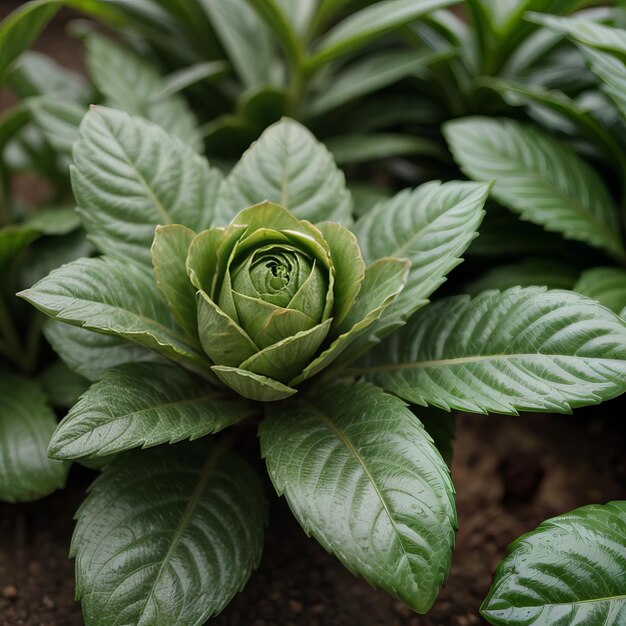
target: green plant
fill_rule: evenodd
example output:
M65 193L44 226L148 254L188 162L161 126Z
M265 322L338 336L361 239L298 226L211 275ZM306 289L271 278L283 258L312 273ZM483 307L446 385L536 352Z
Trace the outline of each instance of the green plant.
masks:
M221 610L242 586L260 558L265 512L265 493L250 466L234 452L244 419L258 425L262 451L271 480L304 528L354 572L406 602L414 611L427 612L448 572L456 524L453 489L446 464L418 418L425 406L483 412L564 411L615 396L625 390L626 325L609 310L575 293L534 288L450 298L424 306L477 234L489 185L474 183L431 183L398 194L353 223L351 196L328 151L299 123L286 119L268 129L225 178L192 150L150 122L98 106L85 116L73 155L72 181L83 226L103 256L75 261L56 270L20 295L67 328L95 337L110 336L115 343L117 364L94 383L59 425L49 446L52 457L105 465L78 514L71 553L76 557L77 586L87 624L131 623L198 624ZM144 354L145 363L124 352L125 340Z
M521 218L560 235L565 241L555 235L543 245L540 258L534 262L539 271L529 271L528 258L525 266L507 265L481 279L480 285L497 287L508 284L542 284L566 286L596 299L619 314L626 306L626 250L624 245L626 142L623 125L626 111L619 86L626 81L625 31L620 26L623 10L614 9L612 13L584 13L568 18L529 13L524 15L526 25L541 25L542 36L558 47L560 64L552 65L564 78L566 63L577 68L584 79L583 86L552 82L553 74L537 72L521 82L482 79L482 84L496 90L512 105L528 112L533 123L509 118L478 116L466 117L446 123L444 129L452 153L465 174L475 180L493 180L492 197ZM522 253L532 254L537 242L525 243L521 237L518 241ZM597 21L598 16L614 18L606 24ZM563 253L574 259L573 263L563 264Z

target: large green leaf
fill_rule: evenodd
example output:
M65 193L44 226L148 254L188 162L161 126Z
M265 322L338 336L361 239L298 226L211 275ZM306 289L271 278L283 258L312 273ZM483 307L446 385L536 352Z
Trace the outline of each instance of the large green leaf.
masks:
M14 11L0 23L0 86L4 83L12 63L31 45L46 25L54 16L60 7L60 2L56 0L39 0L34 2L28 2Z
M428 611L449 571L456 521L452 484L447 467L418 420L401 401L366 383L345 383L305 397L301 402L270 405L260 428L261 445L271 478L279 494L284 494L293 512L307 533L314 536L327 550L335 554L348 569L363 576L370 584L384 589L422 614Z
M197 231L207 228L212 220L215 200L221 176L217 170L209 168L206 161L154 124L139 118L131 117L123 112L95 106L85 117L80 128L80 138L74 148L73 186L85 228L96 245L105 253L150 263L150 250L156 225L179 223Z
M586 506L543 522L539 527L514 541L509 547L509 554L498 566L491 589L481 608L481 613L490 623L502 626L584 626L617 625L626 623L626 501L617 501L602 505Z
M223 429L254 414L255 407L232 395L228 396L224 390L200 384L182 369L170 364L146 363L142 364L128 364L109 371L85 393L60 424L50 442L49 453L53 458L66 459L87 456L104 456L140 446L144 448L168 442L172 443L187 439L196 439Z
M578 281L573 287L574 291L597 301L618 314L626 307L626 270L618 268L604 267L598 267L583 272Z
M137 265L108 257L93 259L79 259L54 271L31 288L20 292L20 296L54 319L95 331L127 339L185 365L206 375L209 365L206 359L183 335L172 319L165 303L160 296L153 278L148 271Z
M200 151L202 147L201 139L196 120L184 98L178 94L163 94L165 81L153 66L128 48L110 39L91 32L86 39L87 56L86 60L90 75L98 89L104 96L107 104L130 114L144 117L154 122L169 134L176 137L196 151Z
M160 360L156 354L137 344L123 340L119 337L97 333L78 327L52 320L48 320L44 328L44 335L55 351L59 356L70 368L90 381L96 381L109 369L127 363L138 363L149 361Z
M405 288L381 318L376 328L377 337L382 337L415 312L444 281L447 274L461 262L461 256L475 237L484 213L483 208L490 187L484 184L451 182L442 184L434 180L413 190L405 190L386 202L381 203L370 211L357 222L355 229L365 261L369 263L381 257L407 258L412 262Z
M422 405L431 404L444 409L515 414L520 411L570 412L572 408L598 403L626 392L626 324L611 312L594 301L572 292L534 288L514 288L504 292L488 291L473 299L463 296L445 299L430 305L411 319L409 323L368 355L362 367L356 367L354 373L367 374L384 387L408 401Z
M246 87L252 87L272 83L271 72L274 59L274 52L272 35L264 22L246 0L230 0L226 2L219 0L199 0L212 20L218 35L241 80Z
M3 371L0 375L0 501L16 502L33 500L45 496L64 485L69 465L62 462L49 460L46 455L47 445L56 426L55 415L47 404L45 396L36 384L26 379L11 375Z
M466 175L476 180L490 181L496 179L491 194L505 206L520 214L522 218L544 226L548 230L561 232L564 236L602 248L619 258L626 258L621 236L618 211L606 187L596 172L565 145L534 127L511 120L471 117L446 123L444 131L454 156Z
M216 212L215 225L226 225L242 209L265 200L285 206L299 218L315 222L328 220L347 224L351 222L352 199L345 185L345 178L337 168L330 153L305 127L292 120L285 119L268 128L260 138L245 154L221 185Z
M115 459L95 481L86 500L79 510L71 551L76 558L77 595L81 600L86 626L100 626L104 624L149 624L153 626L198 626L221 610L242 587L260 560L266 507L262 488L252 470L244 461L219 447L197 442L128 453Z
M455 4L458 0L385 0L373 4L353 13L330 30L318 43L311 61L312 66L318 66L346 53L363 47L372 41L382 37L391 32L416 20L424 14L449 5Z

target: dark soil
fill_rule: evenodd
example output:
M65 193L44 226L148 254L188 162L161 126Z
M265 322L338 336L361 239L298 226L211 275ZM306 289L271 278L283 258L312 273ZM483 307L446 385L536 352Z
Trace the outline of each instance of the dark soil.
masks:
M403 604L354 577L301 531L282 501L273 501L263 561L247 587L212 624L228 626L467 626L484 623L477 610L487 591L495 567L509 542L547 518L585 504L626 498L626 431L621 418L605 416L620 414L620 407L613 403L575 416L538 415L519 417L488 416L460 416L452 471L458 498L459 530L451 575L429 616L414 616ZM68 489L37 503L0 507L0 626L77 626L82 624L79 605L73 601L73 563L66 557L72 530L72 518L91 476L75 468Z

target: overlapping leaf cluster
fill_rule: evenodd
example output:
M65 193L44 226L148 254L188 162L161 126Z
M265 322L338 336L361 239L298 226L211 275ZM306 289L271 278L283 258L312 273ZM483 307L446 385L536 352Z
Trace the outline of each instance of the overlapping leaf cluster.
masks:
M353 223L351 197L327 150L301 125L287 119L269 128L225 178L195 152L151 122L97 106L86 115L73 154L72 181L83 225L103 256L79 260L55 270L21 296L58 321L50 338L65 357L79 363L83 352L72 349L72 336L109 335L118 347L126 340L147 351L138 365L134 353L116 352L117 364L82 396L52 437L52 458L108 464L81 510L73 548L86 621L97 625L122 612L131 623L151 618L170 624L200 623L223 607L259 560L265 496L250 471L222 471L223 464L245 464L226 449L224 439L137 451L130 449L204 437L250 417L260 419L261 447L273 482L305 529L354 571L423 612L429 609L449 569L456 519L449 470L419 421L420 407L409 410L405 403L475 411L569 410L622 393L626 371L626 327L618 317L591 300L572 293L530 289L488 292L474 299L451 298L423 307L475 237L490 185L477 183L430 183L398 194ZM136 562L126 532L110 531L128 526L148 547ZM244 527L249 560L226 552ZM238 490L254 492L255 513L243 509ZM149 513L157 496L165 516L158 524ZM172 584L182 591L181 603L165 603ZM181 464L163 485L161 466ZM143 570L141 586L134 583L128 572ZM165 546L151 539L153 532L165 532ZM106 497L121 502L105 512ZM190 554L201 555L205 562L186 562ZM188 565L169 570L178 558ZM220 507L233 520L224 525ZM225 498L217 507L215 489Z

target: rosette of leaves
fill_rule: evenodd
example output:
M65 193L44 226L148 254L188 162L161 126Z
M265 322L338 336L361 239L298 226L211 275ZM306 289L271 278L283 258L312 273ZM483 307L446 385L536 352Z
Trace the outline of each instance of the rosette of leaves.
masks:
M428 611L449 571L457 518L448 466L419 419L437 420L428 406L474 412L563 411L619 395L626 389L626 324L599 304L573 292L518 288L427 302L476 236L490 185L470 182L434 182L397 194L354 223L352 198L329 152L302 126L288 118L267 129L226 178L192 150L151 122L97 106L86 115L73 154L72 182L82 223L101 255L62 266L20 295L57 321L54 346L76 363L92 361L86 340L76 349L75 335L110 338L116 364L90 387L59 425L48 448L52 458L97 461L105 466L78 513L71 554L76 558L77 588L87 626L117 624L198 625L221 610L243 585L261 557L266 496L252 468L231 449L245 420L257 428L269 476L304 529L351 570L421 612Z

